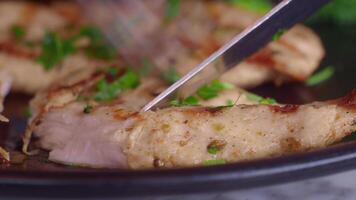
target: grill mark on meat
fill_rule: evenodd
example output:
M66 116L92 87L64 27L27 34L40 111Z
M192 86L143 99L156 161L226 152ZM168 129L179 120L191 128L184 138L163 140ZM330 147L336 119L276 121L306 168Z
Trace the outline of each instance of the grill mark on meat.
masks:
M251 56L245 61L248 63L256 63L261 65L265 67L272 68L277 64L273 58L273 53L270 49L266 48L264 48Z
M296 112L298 110L299 106L300 105L294 105L288 104L283 106L272 105L274 106L269 106L269 107L273 112L277 112L285 114L290 113Z
M53 10L72 24L79 24L82 18L82 12L81 12L79 7L73 4L63 3L57 3L53 5Z
M287 137L289 138L281 139L280 144L280 148L281 148L283 152L291 153L300 151L301 147L301 143L299 141L292 137Z
M204 115L217 116L222 113L225 107L221 106L219 107L203 107L195 108L185 109L180 112L184 112L182 113L189 115Z
M124 109L117 109L113 111L113 118L120 121L126 120L130 118L140 118L139 112L130 112Z
M24 25L29 24L33 21L34 17L38 11L39 7L34 4L27 4L27 5L24 10L21 17L20 22L20 24Z
M338 100L337 105L341 106L342 107L346 107L344 108L350 109L354 111L356 110L356 89L352 90L349 94L342 98Z
M50 97L61 91L66 90L73 90L78 87L80 88L84 88L89 87L97 80L103 76L103 73L101 72L95 72L87 79L82 80L77 82L70 85L60 85L55 87L49 90L48 97Z
M0 43L0 51L8 54L14 56L24 58L30 58L28 59L34 58L37 56L34 52L18 46L13 42L7 41Z

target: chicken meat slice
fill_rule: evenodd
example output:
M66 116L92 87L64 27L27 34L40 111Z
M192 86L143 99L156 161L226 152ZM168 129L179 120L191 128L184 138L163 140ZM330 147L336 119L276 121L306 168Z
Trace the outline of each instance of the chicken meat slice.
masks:
M223 105L226 99L232 99L235 93L239 101L244 104L237 103L233 106L223 106L221 101L209 101L200 103L211 107L175 107L146 112L138 112L139 108L155 96L161 89L163 83L159 80L149 79L143 80L138 88L126 91L110 103L105 103L78 100L78 96L94 85L101 78L97 74L84 81L75 82L70 85L52 88L37 95L31 104L35 114L30 121L24 138L25 144L23 149L26 153L33 132L37 146L49 151L49 159L55 162L94 167L138 169L160 167L181 167L201 165L210 160L223 160L227 162L233 162L282 155L289 153L324 147L337 141L356 130L356 91L341 99L327 102L317 102L300 106L292 105L271 105L253 104L242 90L237 89L226 91L223 100ZM88 104L92 105L92 109L89 113L84 111ZM210 148L214 148L215 153L211 153Z
M56 3L51 4L53 5L46 5L38 3L25 2L17 1L2 1L0 4L0 41L12 40L12 30L14 26L20 26L25 28L26 32L25 39L32 41L40 41L47 30L48 31L52 31L65 30L68 25L78 23L82 20L79 8L75 4L62 2Z
M33 130L39 146L49 151L49 159L55 162L94 167L139 169L163 167L170 168L176 167L199 166L210 160L223 160L230 163L239 161L270 157L324 147L340 140L345 136L356 130L356 114L355 109L356 91L337 101L321 102L298 106L292 105L237 105L233 107L194 107L170 108L142 113L128 110L120 105L104 106L95 107L92 113L87 114L83 113L84 104L76 102L70 103L63 107L54 107L42 115L41 122L36 125ZM211 153L210 148L214 148L216 152Z
M273 81L277 83L288 80L304 81L316 70L325 53L322 43L317 35L310 29L302 25L297 25L287 32L281 38L272 42L253 55L248 59L227 72L222 76L222 80L233 83L240 87L247 88L254 87L268 81ZM181 9L182 15L177 17L174 23L170 27L183 44L193 51L193 55L188 58L178 60L176 65L179 72L183 74L195 66L202 60L228 41L234 36L252 24L262 16L260 14L251 12L228 5L225 2L215 1L204 2L200 1L183 1ZM191 30L189 31L177 31L179 30ZM190 9L194 7L199 9Z

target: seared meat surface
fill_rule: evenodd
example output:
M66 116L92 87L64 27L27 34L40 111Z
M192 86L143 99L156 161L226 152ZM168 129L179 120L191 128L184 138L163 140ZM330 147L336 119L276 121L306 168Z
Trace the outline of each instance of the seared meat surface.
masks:
M355 109L356 91L341 99L327 102L318 102L301 106L287 105L238 105L231 107L192 107L170 108L142 113L130 110L119 104L114 104L109 106L101 105L95 107L91 113L83 113L84 104L80 102L74 102L68 103L64 106L53 107L41 114L41 118L33 128L34 134L39 140L39 146L49 151L49 159L56 162L95 167L144 169L142 168L167 167L181 167L202 165L210 160L223 160L227 162L232 162L269 157L324 147L337 141L356 130L356 114Z

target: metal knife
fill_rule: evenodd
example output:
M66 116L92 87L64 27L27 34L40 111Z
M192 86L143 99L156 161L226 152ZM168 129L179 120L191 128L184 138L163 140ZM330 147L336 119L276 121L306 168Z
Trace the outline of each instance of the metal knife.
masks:
M207 58L201 63L180 79L161 93L155 98L143 107L141 111L147 111L160 104L169 96L174 93L179 89L185 88L185 92L184 96L190 95L202 86L219 77L222 73L231 68L258 50L266 44L272 39L273 35L282 30L285 30L308 17L331 0L283 0L278 4L269 12L255 23L247 28ZM216 62L223 62L223 67L216 67L221 65L213 64Z

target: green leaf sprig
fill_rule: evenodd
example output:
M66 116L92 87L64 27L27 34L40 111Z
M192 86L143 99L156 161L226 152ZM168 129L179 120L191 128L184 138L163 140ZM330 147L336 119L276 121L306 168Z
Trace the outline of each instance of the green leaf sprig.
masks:
M73 40L65 39L60 38L56 33L51 32L47 32L44 36L42 43L42 51L41 55L37 58L37 61L42 64L45 70L49 70L51 69L57 64L73 52L75 51L75 46Z

